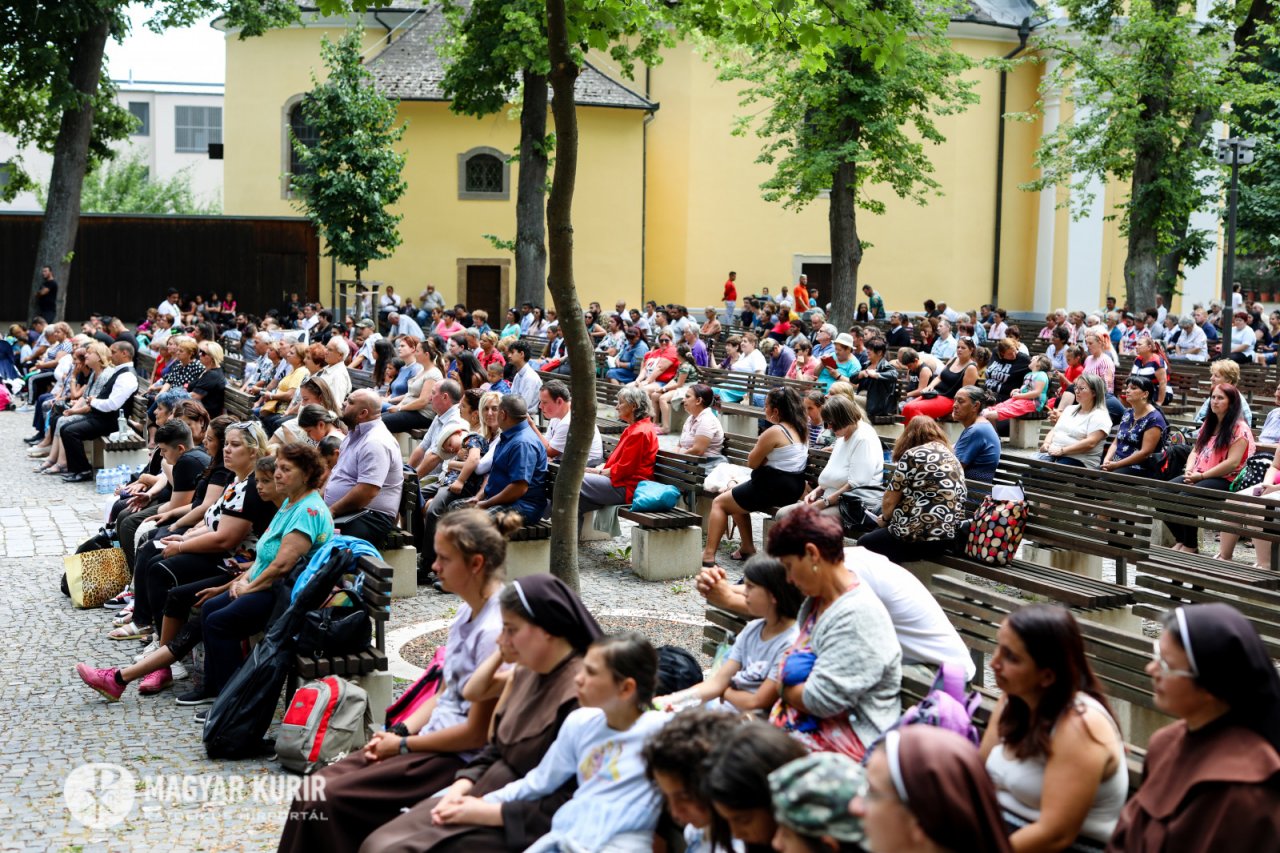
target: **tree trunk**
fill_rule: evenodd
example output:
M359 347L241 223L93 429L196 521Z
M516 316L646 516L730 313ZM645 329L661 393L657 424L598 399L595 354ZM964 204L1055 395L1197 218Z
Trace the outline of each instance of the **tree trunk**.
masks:
M45 210L35 259L28 316L34 316L36 308L36 293L43 285L41 267L50 265L59 284L56 306L56 319L63 320L71 278L70 269L80 215L82 187L88 164L88 155L94 116L93 99L99 84L105 46L110 30L110 19L106 14L80 35L71 65L71 82L81 98L79 107L63 113L53 152L54 158Z
M546 237L544 200L548 158L545 150L547 121L547 77L526 71L523 75L523 100L520 119L521 127L517 196L517 218L515 256L516 279L515 306L528 302L535 305L544 305L546 290Z
M547 25L553 114L556 136L556 160L546 212L548 230L549 266L548 284L560 321L571 370L570 382L574 414L552 497L551 572L570 586L578 590L578 501L582 478L595 428L595 358L585 323L580 322L582 312L573 275L573 229L571 217L578 153L578 134L574 88L580 69L571 59L567 34L565 0L547 0Z
M834 172L830 194L829 225L832 283L830 322L842 333L853 325L858 291L858 273L862 256L862 250L856 227L856 162L845 161L838 164ZM848 133L851 138L856 138L860 132L856 126L849 126Z

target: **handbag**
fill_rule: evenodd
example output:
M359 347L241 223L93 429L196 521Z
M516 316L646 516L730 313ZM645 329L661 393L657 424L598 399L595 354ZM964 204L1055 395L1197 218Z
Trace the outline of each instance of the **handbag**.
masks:
M117 546L67 555L63 559L68 591L74 605L79 608L97 608L123 591L130 579L128 567L123 550Z
M372 629L370 617L363 607L326 607L307 612L297 638L297 650L299 654L315 657L356 654L368 648L372 637Z
M987 564L1004 566L1012 561L1022 540L1029 511L1025 500L989 496L984 499L972 521L965 547L965 556Z
M650 481L640 481L634 489L631 507L632 511L645 512L664 512L674 509L679 499L679 490L673 486L660 484Z
M841 524L844 534L849 537L855 537L870 530L871 526L868 511L860 498L855 495L844 492L839 495L837 506L839 510Z
M1263 483L1265 476L1271 465L1274 458L1272 454L1259 452L1253 455L1247 460L1239 473L1229 486L1229 492L1237 492L1246 490Z

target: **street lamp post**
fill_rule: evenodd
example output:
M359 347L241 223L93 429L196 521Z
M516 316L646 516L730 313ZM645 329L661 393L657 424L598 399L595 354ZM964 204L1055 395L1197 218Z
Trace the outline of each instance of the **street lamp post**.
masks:
M1237 215L1239 166L1251 163L1254 157L1255 140L1237 137L1218 140L1216 156L1218 162L1232 167L1228 195L1228 222L1222 284L1223 303L1222 320L1222 356L1229 355L1233 312L1232 301L1234 278L1235 235Z

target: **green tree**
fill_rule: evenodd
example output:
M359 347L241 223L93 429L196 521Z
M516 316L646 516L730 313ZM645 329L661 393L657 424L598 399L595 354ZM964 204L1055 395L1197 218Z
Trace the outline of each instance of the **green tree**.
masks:
M153 179L142 155L136 152L100 164L85 177L82 190L82 211L98 213L132 213L216 215L222 211L218 202L204 202L197 198L192 186L190 168L184 169L167 179ZM43 208L46 203L48 188L42 187L36 190L37 199Z
M1258 67L1250 76L1250 80L1269 86L1274 94L1256 104L1240 108L1238 123L1240 135L1256 139L1255 163L1241 170L1237 231L1237 246L1240 253L1270 255L1280 259L1280 48L1272 44L1259 58Z
M301 171L289 177L298 197L297 205L306 212L326 242L326 253L355 270L357 282L371 261L384 258L402 241L397 228L403 216L387 210L399 200L407 187L401 176L406 157L393 148L404 134L405 126L396 127L397 104L377 92L370 73L361 63L362 26L357 26L335 44L324 38L321 51L329 76L323 83L313 74L314 87L303 100L303 116L317 136L312 146L292 138Z
M1043 37L1039 46L1056 61L1045 76L1042 90L1062 90L1074 105L1074 115L1044 139L1036 157L1042 176L1023 188L1041 190L1057 185L1071 189L1071 203L1081 215L1094 200L1087 187L1093 179L1128 181L1128 195L1119 203L1122 234L1127 238L1125 277L1128 303L1139 310L1152 305L1157 289L1170 296L1183 267L1200 263L1213 248L1212 234L1189 229L1194 211L1219 204L1220 174L1207 139L1225 104L1240 106L1256 103L1265 88L1246 80L1254 65L1260 32L1274 23L1275 5L1267 0L1216 2L1205 21L1195 20L1196 5L1172 0L1064 0L1071 29Z
M482 117L502 111L516 91L520 93L520 130L515 239L516 303L542 304L546 285L546 240L544 199L552 140L547 134L547 75L549 67L542 3L535 0L474 0L469 8L451 7L448 12L453 24L454 35L441 48L449 62L441 87L450 98L450 109L458 114Z
M901 46L897 62L879 63L850 47L841 47L820 67L810 68L795 60L797 46L791 39L734 46L720 63L722 78L747 82L740 104L753 114L739 118L734 132L740 136L752 131L767 142L756 161L774 167L774 173L761 187L765 199L798 210L829 191L829 233L832 262L832 321L839 329L852 325L858 294L858 272L864 248L857 231L857 209L883 215L886 204L866 191L870 185L885 185L896 195L922 204L941 191L926 146L945 142L934 117L958 113L977 101L972 82L961 78L971 61L952 49L946 34L950 5L895 0L878 8L898 21L895 31L915 33ZM754 116L760 105L767 107L761 119Z

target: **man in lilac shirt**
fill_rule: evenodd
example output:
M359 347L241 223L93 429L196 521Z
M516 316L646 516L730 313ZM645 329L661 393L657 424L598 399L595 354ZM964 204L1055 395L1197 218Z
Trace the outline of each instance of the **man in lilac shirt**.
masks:
M340 417L350 430L339 451L338 459L325 486L324 499L334 517L335 526L342 534L364 539L380 551L384 547L388 533L395 527L403 486L402 466L398 442L381 420L381 402L371 389L359 389L349 394Z
M697 326L690 324L684 331L683 339L689 345L695 364L700 368L709 366L710 361L709 354L705 343L701 340Z

